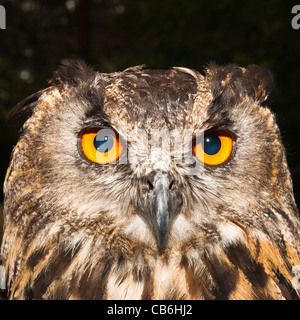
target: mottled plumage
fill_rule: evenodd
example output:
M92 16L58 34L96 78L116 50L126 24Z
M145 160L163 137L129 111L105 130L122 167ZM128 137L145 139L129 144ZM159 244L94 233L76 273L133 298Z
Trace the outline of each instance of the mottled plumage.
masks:
M233 65L220 66L210 65L204 75L190 69L148 70L142 67L129 68L122 72L108 74L98 73L83 63L66 61L55 74L49 87L27 98L12 110L11 118L25 118L19 140L13 151L4 186L5 202L5 227L1 251L0 282L4 295L11 299L298 299L300 292L295 271L300 264L300 224L284 149L274 115L263 104L271 91L272 77L269 72L253 65L243 68ZM228 130L234 135L234 151L229 160L218 166L202 165L191 175L191 163L177 161L184 151L176 146L168 154L156 145L152 159L148 153L152 146L149 136L154 129L179 130L190 130L194 139L196 130ZM125 152L116 163L103 165L91 162L83 156L80 144L82 130L90 127L113 128L127 143ZM156 209L166 220L159 222L153 213ZM164 211L171 213L166 218Z

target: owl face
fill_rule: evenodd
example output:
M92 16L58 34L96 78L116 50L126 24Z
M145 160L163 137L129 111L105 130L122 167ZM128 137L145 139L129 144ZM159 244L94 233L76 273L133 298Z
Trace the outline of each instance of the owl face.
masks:
M40 182L42 196L47 198L47 202L72 216L72 221L90 220L97 225L97 219L108 219L107 223L116 226L133 241L142 241L162 251L170 242L183 242L203 226L215 226L217 220L226 223L228 208L244 220L259 224L259 216L244 214L272 197L277 186L277 164L282 160L273 150L281 150L281 145L273 138L278 134L273 115L259 103L265 96L268 84L257 84L258 88L246 87L250 72L233 66L231 71L212 69L206 79L192 70L181 68L162 71L133 68L114 74L100 74L78 64L61 69L51 88L44 92L33 112L33 116L25 123L26 136L30 136L27 157L33 160L38 172L36 178ZM254 77L265 72L254 68ZM237 81L246 82L243 89ZM220 88L215 92L216 81Z
M204 76L190 69L148 70L141 67L129 68L122 72L107 74L98 73L81 62L68 62L55 73L50 87L24 100L13 111L13 118L28 113L19 141L13 153L13 163L9 169L5 183L7 224L18 226L16 233L27 235L23 239L30 264L34 265L41 250L46 250L48 241L54 241L62 251L75 256L84 276L88 269L103 276L103 268L98 267L103 255L116 263L121 273L132 263L135 277L144 272L149 275L155 267L157 256L167 261L172 255L178 266L185 263L190 266L211 252L222 249L243 240L250 231L253 237L272 238L278 245L282 239L281 229L286 239L292 239L292 230L298 225L290 178L278 129L273 114L262 104L269 94L272 78L268 71L252 66L245 69L232 65L221 67L211 65ZM295 212L287 217L282 212Z

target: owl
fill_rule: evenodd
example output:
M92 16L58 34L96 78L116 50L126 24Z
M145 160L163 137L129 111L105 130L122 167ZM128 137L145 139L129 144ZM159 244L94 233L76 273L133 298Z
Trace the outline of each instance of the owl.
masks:
M11 113L11 119L22 119L23 123L19 139L13 150L4 185L4 232L1 250L0 285L3 295L9 299L230 299L300 299L300 225L298 211L294 200L291 178L275 117L265 104L273 85L273 79L270 72L255 65L240 67L234 64L220 66L210 63L201 73L191 69L178 67L165 70L155 70L140 66L109 74L100 73L81 61L67 60L55 72L47 88L37 92L18 104Z

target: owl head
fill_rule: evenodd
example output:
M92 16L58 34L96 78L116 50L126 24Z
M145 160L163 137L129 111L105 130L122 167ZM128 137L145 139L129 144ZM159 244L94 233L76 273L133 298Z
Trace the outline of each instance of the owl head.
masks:
M18 143L14 149L4 188L5 196L6 228L11 235L7 233L3 251L12 258L15 269L21 268L25 256L26 263L33 268L42 254L51 255L52 250L59 250L82 262L82 273L90 267L96 268L103 256L114 261L140 261L138 274L144 268L152 269L157 255L168 258L174 250L180 251L190 265L202 255L213 251L215 247L222 248L234 243L246 233L251 233L255 237L269 238L279 246L288 239L292 241L295 231L299 225L290 176L278 128L273 114L264 104L271 90L273 81L271 73L254 65L243 68L236 65L217 66L211 63L203 74L187 68L174 68L167 70L149 70L144 67L135 67L111 74L100 73L80 61L65 61L50 82L50 86L19 103L12 112L11 118L24 118L24 123ZM13 253L6 249L12 246L19 242L20 252Z

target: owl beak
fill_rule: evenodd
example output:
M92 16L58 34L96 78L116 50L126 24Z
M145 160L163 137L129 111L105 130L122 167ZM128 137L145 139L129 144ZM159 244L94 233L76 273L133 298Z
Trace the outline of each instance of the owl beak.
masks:
M146 193L144 210L142 210L144 218L148 223L156 236L158 248L162 250L165 248L171 226L180 209L182 204L182 200L180 194L179 196L176 191L174 178L170 173L158 172L153 172L147 177L148 189Z

